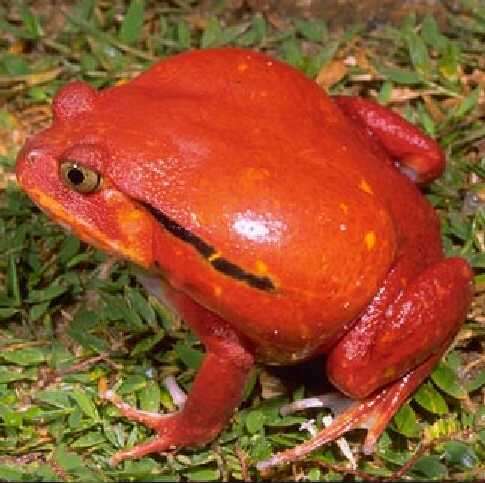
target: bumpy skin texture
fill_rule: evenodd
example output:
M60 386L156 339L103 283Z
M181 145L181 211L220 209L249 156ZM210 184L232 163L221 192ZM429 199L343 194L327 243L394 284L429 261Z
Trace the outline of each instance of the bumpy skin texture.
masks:
M462 259L443 260L437 216L412 181L426 183L442 173L445 160L437 144L396 114L372 102L357 98L329 98L318 86L287 65L260 54L238 49L216 49L186 53L164 60L128 84L97 92L81 81L67 85L55 96L53 126L32 138L18 156L17 173L19 183L38 205L60 222L69 226L83 239L158 274L165 280L164 299L180 312L206 345L208 354L184 409L170 418L141 415L112 398L127 416L140 420L159 431L160 437L144 447L121 454L117 460L177 446L209 441L220 430L236 406L254 356L267 364L291 364L320 353L328 353L327 372L336 386L350 396L371 401L388 393L394 402L378 408L381 422L371 431L374 440L407 395L427 375L462 323L471 297L471 271ZM59 165L67 159L98 172L103 179L99 190L88 194L76 192L61 179ZM348 412L339 434L372 414L362 403L359 414ZM221 372L216 379L224 392L214 390L214 371ZM204 406L205 410L201 415L193 408Z

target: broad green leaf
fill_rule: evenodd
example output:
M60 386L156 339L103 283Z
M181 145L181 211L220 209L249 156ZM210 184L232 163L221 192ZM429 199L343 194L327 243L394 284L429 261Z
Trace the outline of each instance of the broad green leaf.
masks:
M11 363L23 366L27 366L38 365L46 361L46 353L44 349L33 347L11 351L4 351L0 353L0 357L6 360Z
M425 409L435 414L439 415L448 413L448 407L446 402L436 389L431 385L431 384L427 383L422 385L414 395L414 400L421 406Z
M77 389L73 389L70 393L69 391L69 396L75 401L83 413L91 419L99 420L99 416L96 407L93 402L91 396L86 393L83 389L79 388Z
M457 376L453 370L448 366L444 363L440 363L435 369L431 375L431 378L436 385L443 391L449 395L458 399L466 397L466 392L460 383Z
M144 0L131 0L129 7L122 22L119 33L119 38L123 43L132 44L136 42L140 37L143 25L145 5Z

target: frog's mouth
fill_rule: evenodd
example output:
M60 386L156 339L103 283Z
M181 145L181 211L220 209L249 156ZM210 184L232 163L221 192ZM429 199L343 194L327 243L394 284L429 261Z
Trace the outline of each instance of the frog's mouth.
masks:
M163 228L174 236L193 247L215 270L259 290L273 292L276 288L271 279L267 276L260 276L249 272L220 255L216 249L201 238L196 235L182 226L162 212L145 202L141 202L142 206L150 212L151 214Z

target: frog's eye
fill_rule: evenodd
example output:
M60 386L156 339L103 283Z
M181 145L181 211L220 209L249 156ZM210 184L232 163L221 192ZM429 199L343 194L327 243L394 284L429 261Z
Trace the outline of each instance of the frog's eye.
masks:
M101 177L99 173L91 169L71 161L66 161L61 163L60 168L60 173L65 184L76 191L82 193L91 193L97 190L101 183Z

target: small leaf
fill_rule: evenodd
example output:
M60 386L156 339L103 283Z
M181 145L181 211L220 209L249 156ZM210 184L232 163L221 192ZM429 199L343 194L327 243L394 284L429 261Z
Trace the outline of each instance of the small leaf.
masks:
M406 33L405 37L408 48L410 58L413 65L418 72L425 74L429 73L430 65L430 60L427 48L424 42L421 37L417 35L414 31L411 30Z
M186 22L183 20L177 23L177 42L182 50L189 49L191 45L191 31Z
M126 13L119 32L119 39L126 44L134 44L139 38L143 27L144 11L145 7L144 0L131 0L129 7Z
M481 388L485 383L485 370L482 370L478 372L478 373L473 379L469 380L466 384L466 389L468 392L472 392L477 390Z
M122 395L136 392L146 387L147 381L145 377L138 375L129 375L123 382L116 392L120 395Z
M195 370L199 369L202 363L204 356L203 352L190 346L184 342L177 342L174 347L175 352L180 360L189 368Z
M35 40L40 38L43 33L42 28L40 24L39 18L35 15L32 12L26 5L22 5L20 9L20 13L23 24L24 31L27 33L30 38Z
M394 422L398 431L405 436L410 437L415 437L419 435L420 431L420 427L417 421L416 416L414 411L409 404L404 404L394 416Z
M164 338L164 331L160 330L157 334L144 338L138 342L130 353L131 357L134 357L141 354L144 354L149 351Z
M306 39L315 42L323 42L327 39L328 33L328 29L326 23L322 20L305 20L299 19L295 21L296 30Z
M87 448L95 446L104 443L106 440L104 436L101 433L92 431L87 433L71 443L70 442L70 446L74 448Z
M474 468L478 461L478 458L474 450L468 445L462 442L458 441L451 441L443 444L445 458L450 464L460 466L467 468Z
M201 48L206 48L218 46L222 44L223 38L223 32L217 17L210 17L208 21L205 29L201 37L200 44Z
M46 360L46 354L44 350L39 348L32 347L32 348L19 349L14 351L5 351L0 353L0 357L1 357L11 363L23 366L27 366L38 365L42 363Z
M28 301L32 303L37 303L49 301L54 299L65 293L68 289L68 287L59 285L52 284L48 288L40 290L30 290Z
M252 434L259 432L263 428L266 418L263 412L259 410L253 410L248 413L245 419L245 424L248 431Z
M412 468L412 472L420 474L428 478L440 478L447 477L448 473L446 466L441 463L438 456L432 455L428 455L422 457L416 462Z
M448 407L446 402L436 389L431 385L431 384L427 383L422 385L414 395L414 400L421 406L425 409L435 414L439 414L440 415L448 413Z
M69 452L64 445L59 445L55 451L54 455L54 459L59 466L66 471L70 471L78 469L82 469L85 465L83 461L80 456L73 452Z
M140 404L140 408L145 411L154 412L159 412L160 408L161 395L159 385L154 381L148 381L145 387L141 389L138 395Z
M419 75L415 72L407 69L397 68L384 67L380 67L379 72L383 75L385 79L392 81L398 84L409 85L413 85L421 83L421 79Z
M207 481L217 481L220 477L220 473L218 469L212 469L207 468L203 469L196 469L189 471L185 473L185 477L190 481L198 481L202 482Z
M435 369L431 375L431 378L436 385L443 391L449 395L456 398L460 399L466 397L466 392L459 382L458 378L453 370L448 366L444 363L440 363Z
M0 384L5 384L16 381L25 379L32 380L37 380L38 371L35 367L25 370L18 372L10 368L0 367Z
M61 264L65 264L79 252L81 245L79 239L73 236L67 236L64 240L59 251L58 256L59 261Z
M68 393L72 397L84 414L90 418L90 419L99 420L99 416L96 407L93 402L91 397L82 389L78 388L80 389L75 389Z

